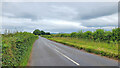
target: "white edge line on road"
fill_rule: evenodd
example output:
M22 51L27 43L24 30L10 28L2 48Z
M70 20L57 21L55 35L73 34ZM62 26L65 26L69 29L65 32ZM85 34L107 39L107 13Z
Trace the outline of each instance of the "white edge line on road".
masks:
M62 53L55 49L55 51L56 51L66 58L71 61L75 64L79 66L80 66L80 64L70 58Z

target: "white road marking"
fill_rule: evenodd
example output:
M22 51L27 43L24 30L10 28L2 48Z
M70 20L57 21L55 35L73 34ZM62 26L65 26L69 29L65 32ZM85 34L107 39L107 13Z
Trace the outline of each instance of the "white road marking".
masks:
M80 64L70 58L59 51L57 50L58 49L59 49L62 50L56 46L53 47L58 48L56 49L54 50L59 53L66 58L78 66L80 66ZM47 46L51 48L50 46L45 43Z
M60 50L61 50L61 49L55 46L55 48L56 48Z
M80 66L80 64L70 58L62 53L55 49L55 51L56 51L66 58L71 61L75 64L79 66Z

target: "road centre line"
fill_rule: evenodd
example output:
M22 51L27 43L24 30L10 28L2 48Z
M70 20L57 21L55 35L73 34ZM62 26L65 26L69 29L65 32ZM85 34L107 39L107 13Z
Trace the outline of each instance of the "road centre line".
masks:
M80 64L70 58L59 51L55 49L55 51L59 53L66 58L78 66L80 66Z
M59 53L66 58L78 66L80 66L80 64L70 58L59 51L57 50L58 49L59 49L62 50L56 46L53 46L56 48L58 48L53 50L55 50L55 51ZM51 48L48 44L47 46Z

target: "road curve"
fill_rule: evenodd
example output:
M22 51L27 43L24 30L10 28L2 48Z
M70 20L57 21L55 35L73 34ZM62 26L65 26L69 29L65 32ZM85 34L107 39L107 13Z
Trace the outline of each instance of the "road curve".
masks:
M78 49L63 45L63 44L58 43L54 42L42 37L39 37L38 41L37 39L36 42L34 44L32 52L32 57L31 57L29 65L32 66L118 66L118 62L114 60L110 59L95 55L88 53L78 50Z

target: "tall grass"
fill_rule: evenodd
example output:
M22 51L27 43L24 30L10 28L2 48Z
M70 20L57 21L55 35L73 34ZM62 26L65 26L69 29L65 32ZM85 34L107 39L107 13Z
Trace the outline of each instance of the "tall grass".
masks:
M53 37L47 36L49 37L45 36L43 36L49 39L63 44L71 46L76 48L85 50L85 51L93 53L103 55L101 56L106 56L111 58L118 59L119 58L120 60L120 56L118 56L118 44L111 43L101 42L96 42L92 40L84 39L73 38L67 37Z

